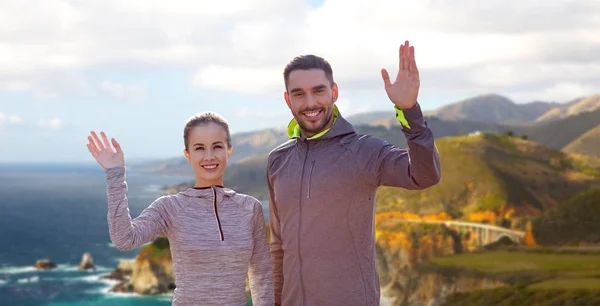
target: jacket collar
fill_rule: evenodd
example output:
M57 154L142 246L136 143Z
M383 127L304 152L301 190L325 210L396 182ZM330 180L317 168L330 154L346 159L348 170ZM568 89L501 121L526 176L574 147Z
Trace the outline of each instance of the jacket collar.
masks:
M334 103L334 123L330 128L325 130L310 138L307 140L320 139L327 139L351 133L355 133L354 127L343 117L338 108ZM288 125L288 129L287 130L289 138L302 138L300 135L300 128L296 120L292 119Z
M209 186L211 187L197 188L189 188L181 192L183 195L194 198L202 198L213 197L213 187L219 195L230 197L237 193L233 190L222 186Z

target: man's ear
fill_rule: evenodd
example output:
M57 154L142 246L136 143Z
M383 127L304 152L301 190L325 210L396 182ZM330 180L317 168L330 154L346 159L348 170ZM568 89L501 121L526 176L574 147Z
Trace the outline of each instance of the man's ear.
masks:
M289 109L291 110L291 104L289 94L286 92L288 91L284 92L284 98Z
M338 97L338 88L337 83L334 83L332 87L332 101L335 103L337 101Z

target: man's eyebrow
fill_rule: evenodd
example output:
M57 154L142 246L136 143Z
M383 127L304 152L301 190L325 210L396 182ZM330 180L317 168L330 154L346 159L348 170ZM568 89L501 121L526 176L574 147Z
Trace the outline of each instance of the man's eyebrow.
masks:
M290 93L293 93L298 92L303 90L300 88L295 88L291 90L290 89Z
M313 90L323 89L327 87L327 86L322 84L320 85L315 86L314 85Z

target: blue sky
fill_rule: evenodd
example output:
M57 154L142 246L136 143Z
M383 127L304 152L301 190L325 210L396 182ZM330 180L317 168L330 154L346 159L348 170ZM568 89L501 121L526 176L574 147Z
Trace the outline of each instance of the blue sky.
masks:
M486 3L466 0L424 2L388 0L360 1L327 0L323 1L263 0L226 2L177 0L152 4L146 1L107 0L93 5L87 1L47 0L34 7L17 0L7 0L0 3L0 162L90 162L91 158L84 144L90 129L105 131L122 143L127 158L167 158L182 155L182 129L186 119L195 113L209 110L224 114L234 132L284 126L292 117L283 99L282 69L296 55L310 53L321 55L331 62L341 91L338 104L344 116L374 110L392 110L382 86L380 68L387 68L392 74L396 72L398 47L406 38L414 45L422 82L419 99L424 109L429 110L469 97L493 92L504 95L519 103L536 100L563 101L600 92L600 24L596 16L600 13L600 5L595 1L556 1L551 3L529 0L516 3L492 0Z

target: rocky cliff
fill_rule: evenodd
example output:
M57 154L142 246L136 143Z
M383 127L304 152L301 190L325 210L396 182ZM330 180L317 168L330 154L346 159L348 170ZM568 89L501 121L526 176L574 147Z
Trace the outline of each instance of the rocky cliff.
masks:
M382 298L382 305L441 305L445 298L451 294L461 292L500 287L504 285L502 282L471 275L451 274L446 275L426 269L421 264L434 257L471 251L479 247L475 244L476 238L472 235L462 235L442 225L405 224L394 218L386 218L385 214L379 214L376 220L376 228L377 268L379 273Z

